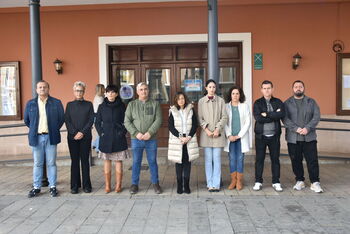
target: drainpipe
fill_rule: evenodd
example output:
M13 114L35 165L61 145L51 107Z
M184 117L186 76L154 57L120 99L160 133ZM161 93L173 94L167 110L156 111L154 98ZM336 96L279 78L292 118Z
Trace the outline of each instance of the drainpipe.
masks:
M208 0L208 79L212 79L216 81L217 85L219 84L219 74L218 53L218 27L217 6L217 0ZM219 87L217 87L217 91L219 91Z
M32 96L35 97L37 96L36 89L36 83L41 80L42 80L42 67L41 48L40 25L40 0L29 0L30 14L30 26L31 48L31 53L32 75Z

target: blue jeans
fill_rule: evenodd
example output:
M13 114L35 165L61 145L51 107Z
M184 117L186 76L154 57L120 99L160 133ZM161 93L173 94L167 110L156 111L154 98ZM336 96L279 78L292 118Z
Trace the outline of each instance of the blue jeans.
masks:
M230 142L228 155L229 157L230 173L236 172L243 173L244 163L244 154L242 153L241 146L241 140L239 139L234 142Z
M139 184L139 180L142 160L143 156L143 152L145 148L146 151L147 157L147 159L149 165L151 176L151 180L152 184L160 183L159 182L158 175L157 154L157 140L149 140L145 141L136 139L131 139L131 146L133 154L132 176L132 184L137 185Z
M207 186L209 188L214 188L219 189L220 187L221 173L221 154L222 148L218 148L206 147L204 148L205 160L205 170L206 174Z
M92 142L92 146L95 147L95 150L98 154L99 150L99 142L100 138L98 135L95 140Z
M101 136L97 135L96 139L92 141L92 147L95 147L95 152L97 153L101 152L99 150L99 143L100 137ZM95 112L94 123L96 122L96 114Z
M32 147L34 163L33 168L33 184L34 188L41 188L42 183L43 169L44 157L46 158L47 172L49 184L50 187L56 187L57 175L56 159L57 153L57 145L50 145L49 134L39 135L38 142L38 146Z

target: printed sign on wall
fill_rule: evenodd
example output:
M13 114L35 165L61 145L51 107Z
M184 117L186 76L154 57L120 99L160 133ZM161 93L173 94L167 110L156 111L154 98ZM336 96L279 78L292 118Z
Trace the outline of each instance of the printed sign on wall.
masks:
M263 68L263 54L261 53L254 53L254 70L262 70Z

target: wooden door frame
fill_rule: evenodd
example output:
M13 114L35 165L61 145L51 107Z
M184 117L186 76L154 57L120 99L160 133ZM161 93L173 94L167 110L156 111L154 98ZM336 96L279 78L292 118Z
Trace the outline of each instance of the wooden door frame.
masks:
M207 43L207 34L172 34L170 35L156 35L134 36L107 36L109 37L102 36L98 38L99 54L99 82L106 85L108 80L109 65L108 62L108 47L112 45L123 46L141 44L177 44L200 43ZM252 106L252 33L249 32L245 33L218 33L218 39L219 43L224 42L242 42L242 78L243 76L242 84L244 92L245 92L248 104Z
M168 35L155 35L133 36L102 36L98 37L99 63L99 82L106 85L109 77L108 51L108 47L112 45L121 46L141 44L177 44L200 43L207 43L208 38L207 34L170 34ZM218 33L218 39L219 43L224 42L242 42L242 78L243 76L242 84L246 97L246 101L251 107L253 103L252 96L253 91L252 86L252 33L248 32L244 33ZM252 145L253 133L253 124L250 129L250 145Z
M350 58L350 53L338 53L337 56L336 66L337 70L336 79L336 114L339 115L346 116L350 115L350 110L344 110L342 107L343 91L342 93L343 85L343 79L342 74L343 76L342 63L343 58L348 59Z

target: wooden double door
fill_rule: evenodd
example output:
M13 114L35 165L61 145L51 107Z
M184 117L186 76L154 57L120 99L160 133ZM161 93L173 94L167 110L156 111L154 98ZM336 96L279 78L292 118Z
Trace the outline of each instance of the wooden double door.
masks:
M140 82L146 82L149 86L149 97L159 102L162 110L162 125L158 133L158 145L162 147L167 147L169 134L168 127L168 123L169 107L174 104L173 101L177 91L183 91L192 103L196 104L203 95L205 90L205 83L207 79L207 61L204 59L199 59L192 54L199 54L203 57L206 46L204 45L192 45L192 47L184 46L188 49L187 54L179 48L185 45L172 45L164 46L160 48L147 46L145 51L143 46L127 47L118 47L110 50L110 58L115 59L110 64L110 83L116 84L121 86L128 85L134 88L135 97L136 99L136 85ZM220 70L219 88L223 97L232 85L240 85L242 82L241 65L241 59L230 59L233 61L228 61L228 59L219 62ZM193 46L198 50L193 52ZM123 100L127 103L131 100ZM181 60L184 56L186 59ZM138 61L132 61L133 59Z

